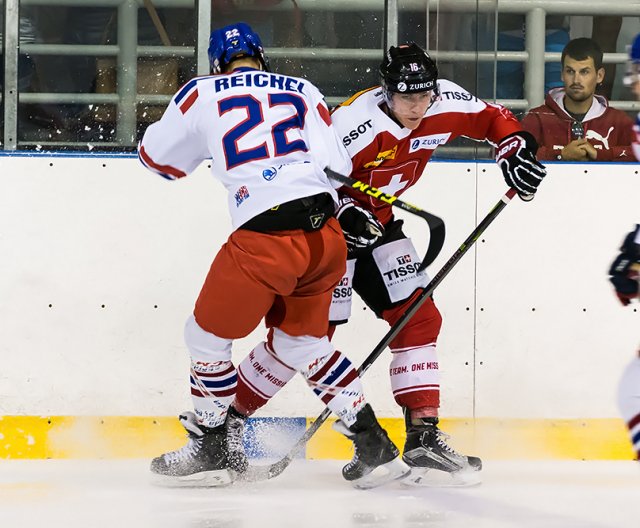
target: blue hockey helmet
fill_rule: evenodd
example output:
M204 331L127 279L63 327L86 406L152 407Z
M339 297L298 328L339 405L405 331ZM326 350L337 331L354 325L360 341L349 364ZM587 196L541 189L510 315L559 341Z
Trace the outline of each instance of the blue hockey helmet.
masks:
M427 53L417 43L413 42L396 47L391 45L381 64L379 70L381 84L388 98L390 98L391 93L413 93L437 90L438 71L436 64Z
M264 53L264 49L260 37L252 29L249 25L243 22L239 22L215 30L211 33L209 41L208 54L212 73L221 73L225 66L230 63L233 59L241 57L256 57L261 63L265 71L269 71L269 63Z
M635 37L630 46L628 46L628 54L627 71L624 80L624 85L630 86L637 82L640 82L640 33Z

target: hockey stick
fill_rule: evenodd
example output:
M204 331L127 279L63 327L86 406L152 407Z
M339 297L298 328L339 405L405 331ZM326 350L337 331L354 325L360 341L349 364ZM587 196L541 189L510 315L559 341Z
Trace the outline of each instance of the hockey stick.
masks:
M415 206L399 199L395 196L386 193L365 183L337 173L329 169L325 169L328 177L341 183L346 186L363 193L387 204L398 207L408 212L421 217L427 222L430 232L429 244L425 255L416 273L421 272L435 260L439 254L443 246L445 238L445 225L442 219Z
M500 213L516 194L515 189L509 189L454 253L423 290L414 300L407 310L389 330L363 362L357 371L360 376L364 374L387 347L436 288ZM246 473L241 476L242 480L255 481L260 481L273 478L281 474L331 414L331 410L327 407L309 427L284 458L270 465L260 466L250 466Z

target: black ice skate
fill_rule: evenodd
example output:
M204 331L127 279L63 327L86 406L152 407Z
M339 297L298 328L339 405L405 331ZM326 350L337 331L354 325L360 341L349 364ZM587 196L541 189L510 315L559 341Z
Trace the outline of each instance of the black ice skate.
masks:
M178 417L188 433L188 441L186 445L178 450L167 453L153 459L151 463L151 471L155 474L154 483L168 486L203 487L215 487L228 485L233 482L235 475L230 469L228 457L226 425L213 428L207 428L198 424L195 415L191 412L186 412Z
M386 432L378 423L371 407L368 403L358 414L356 422L348 429L343 422L337 421L333 427L354 442L354 455L351 461L342 470L343 477L357 489L367 489L376 487L408 475L411 469L399 458L399 451L389 438Z
M480 473L482 466L481 458L463 455L457 452L446 443L448 436L438 428L438 418L422 418L419 425L410 423L407 415L407 436L403 453L403 459L411 468L411 474L407 479L403 480L403 484L419 486L471 486L480 484L481 480Z

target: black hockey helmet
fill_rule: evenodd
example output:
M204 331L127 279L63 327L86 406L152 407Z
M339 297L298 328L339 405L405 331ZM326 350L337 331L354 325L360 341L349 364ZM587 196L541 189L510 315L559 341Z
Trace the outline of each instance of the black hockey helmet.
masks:
M438 71L435 63L428 54L419 46L413 42L395 47L391 45L380 66L379 72L382 86L388 99L392 93L415 93L436 90L437 86Z

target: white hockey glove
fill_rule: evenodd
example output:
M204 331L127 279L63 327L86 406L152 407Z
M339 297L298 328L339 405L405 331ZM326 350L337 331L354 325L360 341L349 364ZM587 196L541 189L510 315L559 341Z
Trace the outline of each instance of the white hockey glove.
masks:
M352 198L346 197L339 200L336 216L342 229L347 245L348 251L351 252L371 246L384 234L384 228L382 225L371 212L361 207Z
M516 190L521 199L529 202L532 198L546 173L545 167L537 160L535 155L538 147L536 140L531 134L525 131L521 131L509 135L502 139L497 148L496 161L502 170L504 178L508 186Z

